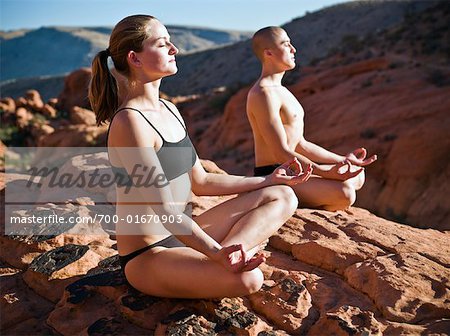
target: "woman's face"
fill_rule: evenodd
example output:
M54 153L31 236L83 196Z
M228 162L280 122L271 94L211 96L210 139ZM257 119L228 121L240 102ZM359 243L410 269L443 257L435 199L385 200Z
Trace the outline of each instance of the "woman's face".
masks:
M157 20L152 20L149 24L150 33L151 37L144 42L142 51L136 54L140 62L142 71L150 78L159 78L175 74L178 70L176 65L175 56L178 52L178 50L170 41L170 36L165 26Z

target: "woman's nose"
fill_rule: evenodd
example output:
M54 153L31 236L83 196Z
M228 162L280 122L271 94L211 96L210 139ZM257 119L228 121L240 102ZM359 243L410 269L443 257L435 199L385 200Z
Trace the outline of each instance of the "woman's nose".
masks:
M171 45L170 53L171 55L175 55L178 54L179 51L173 43Z

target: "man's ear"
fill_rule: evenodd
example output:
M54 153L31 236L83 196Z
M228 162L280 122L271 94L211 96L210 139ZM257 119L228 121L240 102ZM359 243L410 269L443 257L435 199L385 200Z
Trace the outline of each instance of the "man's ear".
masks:
M127 57L129 64L134 66L139 67L141 66L141 63L135 51L129 51L127 55Z
M269 49L264 49L263 52L264 55L267 56L272 56L273 54L273 52Z

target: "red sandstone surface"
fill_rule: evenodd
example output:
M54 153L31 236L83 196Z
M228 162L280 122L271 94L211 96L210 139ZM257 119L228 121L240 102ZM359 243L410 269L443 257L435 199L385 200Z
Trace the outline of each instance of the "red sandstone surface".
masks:
M373 335L422 334L445 335L450 329L450 289L448 284L450 263L449 234L435 230L414 228L380 218L361 208L353 207L346 211L331 212L300 208L271 239L264 253L268 260L261 266L266 281L260 291L247 297L212 300L178 300L150 297L133 291L123 281L117 261L115 240L99 222L90 225L78 224L66 232L51 237L35 236L22 237L4 236L0 237L1 257L1 334L10 335L49 334L64 335L114 334L119 335L167 334L270 335ZM112 188L106 189L84 190L85 194L61 204L42 204L39 211L47 210L62 215L94 216L90 206L95 204L94 198L87 196L92 193L113 203ZM96 153L84 159L74 158L63 167L63 172L76 173L102 167L107 160L106 154ZM227 199L222 197L193 197L194 214L198 214ZM3 173L2 200L9 183L18 183L28 177L23 175L9 176L5 182ZM208 172L223 173L213 162L203 161ZM48 195L55 191L45 187L42 192Z

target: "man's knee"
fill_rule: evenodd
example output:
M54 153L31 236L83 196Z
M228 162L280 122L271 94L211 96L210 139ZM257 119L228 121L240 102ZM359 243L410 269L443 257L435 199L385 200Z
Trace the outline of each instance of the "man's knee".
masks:
M356 191L351 182L346 181L342 184L342 188L334 200L334 201L329 204L325 205L322 207L324 210L333 211L344 210L353 205L356 200Z
M354 204L356 200L356 192L355 188L352 184L348 183L344 183L342 191L343 192L342 195L343 195L342 200L342 205L345 207L343 208L347 208Z
M361 189L365 182L365 171L363 170L362 172L357 175L357 176L352 179L352 183L355 190L357 190Z

